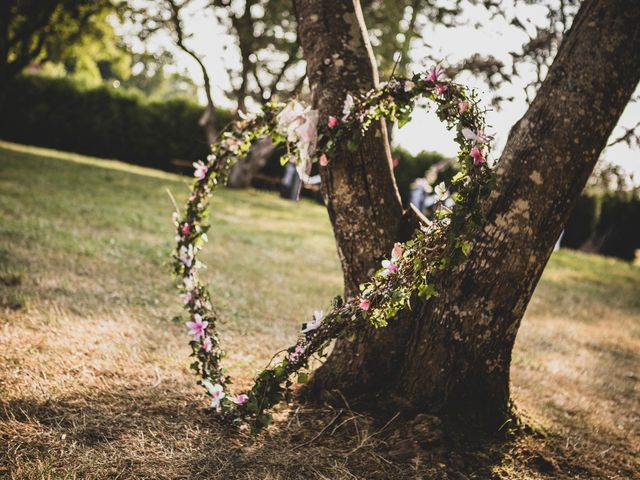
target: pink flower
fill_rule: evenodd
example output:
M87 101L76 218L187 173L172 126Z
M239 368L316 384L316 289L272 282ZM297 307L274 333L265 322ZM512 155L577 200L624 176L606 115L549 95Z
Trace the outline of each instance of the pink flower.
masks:
M458 103L458 108L459 114L463 114L469 109L470 105L470 103L469 102L465 100Z
M238 405L243 405L247 402L249 398L247 394L241 394L236 397L232 398L233 403L234 403Z
M322 153L320 157L319 162L321 166L326 166L328 165L330 161L324 153Z
M391 274L395 274L398 270L398 265L393 262L389 260L385 260L381 262L383 267L384 267L384 271L382 273L383 276L387 276Z
M198 161L193 163L193 165L195 169L194 173L194 177L200 180L204 179L208 170L208 167L202 161Z
M370 303L371 303L369 299L361 299L359 305L359 306L362 310L367 311L370 307Z
M183 236L188 236L190 232L190 225L187 223L186 223L182 226L181 230L181 234L182 232Z
M197 313L193 315L194 321L186 322L186 325L192 335L197 339L204 337L207 328L209 324L209 322L203 320L201 315Z
M179 295L181 300L184 304L188 304L191 300L192 299L192 295L191 292L187 292Z
M471 149L470 154L473 159L475 165L481 165L487 162L481 150L475 146Z
M399 165L400 161L401 160L397 157L395 158L393 158L392 162L393 168L395 168Z
M446 85L436 85L435 88L440 96L444 95L444 93L448 88L448 86Z
M298 345L295 348L294 353L293 351L290 355L290 360L293 362L297 362L302 354L304 353L306 349L304 346Z
M436 65L430 70L426 78L427 81L436 82L438 81L440 76L444 73L443 69L440 66Z
M392 251L391 262L395 262L401 259L404 252L404 248L402 244L400 243L395 243Z
M335 128L338 124L339 122L337 118L333 116L329 116L328 123L327 121L327 126L331 129Z
M212 337L206 336L202 342L202 347L205 352L209 352L212 350L213 346L213 342L211 338Z

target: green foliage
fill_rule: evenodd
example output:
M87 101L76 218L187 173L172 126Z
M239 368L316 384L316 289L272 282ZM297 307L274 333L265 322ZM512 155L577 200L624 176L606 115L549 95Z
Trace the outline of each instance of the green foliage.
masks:
M209 151L202 128L197 124L204 108L189 100L177 99L164 102L147 102L138 94L103 86L95 88L84 88L67 79L55 79L38 76L20 76L8 86L4 109L12 115L4 115L0 122L0 137L17 142L66 150L108 158L115 158L128 162L168 170L176 170L173 160L191 161L205 157ZM218 119L220 128L230 120L230 113L218 110Z
M175 65L175 60L169 52L163 51L158 53L147 52L131 53L132 71L123 76L113 69L112 62L100 62L102 76L105 80L112 78L119 81L121 88L134 89L141 92L150 100L167 100L177 98L190 98L194 99L198 97L198 88L194 80L185 73L171 71L166 67Z
M583 244L589 240L595 229L599 215L600 205L599 197L592 195L581 195L578 199L565 228L565 233L563 237L562 244L570 248L580 248Z
M603 196L600 215L595 234L602 238L602 243L598 251L602 254L621 258L630 261L634 259L636 249L640 248L640 201L639 197L613 194Z
M26 66L35 61L42 62L74 62L74 68L83 69L93 74L97 73L96 61L106 57L115 60L117 56L116 35L107 17L116 12L116 5L110 0L6 0L0 3L0 38L3 38L7 49L0 49L0 81L5 82L19 74Z
M632 261L635 257L635 251L640 248L640 199L636 194L629 192L608 192L603 194L586 193L581 196L577 202L568 220L562 242L563 246L579 249L583 248L606 255Z
M99 85L103 79L118 78L126 79L130 75L132 58L130 54L117 35L111 19L115 16L115 8L103 0L101 8L85 6L80 15L88 17L70 25L60 24L54 35L50 36L45 52L41 56L41 60L62 65L66 73L91 85ZM109 77L104 77L104 64L109 64Z

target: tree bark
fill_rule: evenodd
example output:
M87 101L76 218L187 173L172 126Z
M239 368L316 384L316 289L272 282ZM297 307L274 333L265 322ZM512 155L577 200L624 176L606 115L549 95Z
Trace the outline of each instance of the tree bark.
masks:
M344 278L344 293L347 298L359 294L359 285L367 280L378 267L381 258L388 256L403 224L403 210L393 175L390 151L385 123L379 122L371 127L354 153L340 147L328 167L321 167L322 192L332 224ZM330 114L340 118L347 93L357 94L367 91L378 83L378 74L358 0L351 2L336 0L296 0L295 5L298 22L298 34L307 64L307 74L311 91L313 107L319 110L321 122L326 122ZM369 369L359 369L357 365L358 354L375 357L382 362L388 361L392 355L377 355L380 349L397 352L395 338L371 327L357 341L337 340L331 359L338 361L337 369L344 367L368 377L374 373ZM326 366L316 371L310 387L319 389L336 385L333 380L334 364L331 360ZM373 337L379 340L364 345Z
M353 397L365 393L371 398L383 391L419 411L478 414L480 419L493 427L509 415L509 368L514 340L527 305L571 209L584 186L610 134L640 79L640 10L623 0L585 0L569 31L538 94L523 118L513 128L496 172L497 182L493 193L484 207L487 223L475 241L466 264L439 282L440 295L415 310L412 319L399 319L382 331L364 330L351 344L341 340L321 370L315 387L338 388ZM329 210L344 268L347 292L353 293L353 272L364 273L358 266L375 264L389 246L399 224L385 216L385 224L366 225L369 206L377 200L384 205L389 201L377 192L390 190L391 177L382 178L373 172L386 165L381 157L382 148L379 143L363 165L345 156L336 160L324 175L330 183L338 172L341 178L362 177L361 189L373 193L364 199L355 195L352 190L327 187ZM365 56L364 49L340 38L351 26L343 21L336 2L297 0L301 38L316 102L323 114L339 111L335 93L342 84L325 59ZM370 231L354 237L351 229L365 224ZM348 206L351 217L347 223L336 214Z

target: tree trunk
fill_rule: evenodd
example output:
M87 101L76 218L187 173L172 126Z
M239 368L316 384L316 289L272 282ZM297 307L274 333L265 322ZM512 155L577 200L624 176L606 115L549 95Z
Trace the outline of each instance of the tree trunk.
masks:
M208 102L207 106L200 118L198 123L204 130L208 145L212 145L217 142L218 134L216 122L216 115L215 108L212 102Z
M389 255L403 222L402 206L393 175L390 150L384 121L371 126L355 153L339 148L327 167L321 167L322 191L332 225L343 272L345 296L352 297L358 294L359 285L367 280L378 267L381 259ZM320 122L326 122L330 114L340 118L347 93L360 93L368 90L378 83L377 70L362 17L359 1L347 2L339 0L295 0L295 7L298 20L298 36L304 52L313 105L320 112ZM368 346L358 340L354 342L339 338L334 349L333 359L339 359L339 368L350 367L368 377L372 371L357 369L354 357ZM363 341L376 336L379 349L396 349L395 338L371 327L360 337ZM316 371L311 388L333 387L333 365L331 361L327 366ZM385 362L390 356L384 355L376 358Z
M467 263L438 284L440 295L414 311L412 322L402 318L380 332L363 331L353 343L340 342L318 375L315 386L339 388L353 396L384 391L386 399L391 393L417 410L443 412L463 412L467 417L472 409L493 427L509 415L509 371L511 353L520 321L569 213L640 78L640 10L623 0L585 0L562 44L547 77L531 107L512 130L497 170L497 184L485 207L487 224L474 243ZM334 36L348 30L334 2L297 0L301 38L316 98L336 94L330 65L323 64L324 59L348 54L364 58L364 48L334 40ZM382 252L364 245L381 225L367 226L368 205L387 198L372 196L362 205L350 190L328 189L330 212L340 252L350 251L357 245L356 266L380 257ZM329 181L336 169L348 178L359 174L365 179L364 191L377 192L390 177L383 179L342 158L330 169ZM340 222L334 211L349 204L352 217L349 223ZM350 237L353 224L371 228L370 236ZM387 219L387 238L395 233L396 223ZM341 255L346 274L351 268L349 257ZM381 168L380 145L375 166L362 168ZM340 111L335 104L321 112Z
M276 148L269 138L265 138L253 145L247 156L234 164L230 170L227 185L230 188L249 188L254 177L258 172L265 165L269 158Z

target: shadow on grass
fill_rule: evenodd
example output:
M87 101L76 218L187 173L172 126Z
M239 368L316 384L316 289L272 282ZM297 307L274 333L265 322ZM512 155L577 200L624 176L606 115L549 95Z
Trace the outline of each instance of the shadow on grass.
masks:
M10 478L40 478L48 474L54 478L201 478L255 479L262 478L302 479L319 478L416 479L554 478L572 478L579 468L548 447L550 439L530 430L514 430L498 439L475 435L467 436L442 432L435 417L423 416L419 423L415 420L401 421L398 415L376 421L370 417L346 408L296 404L290 409L276 413L276 423L266 432L254 437L248 431L220 425L200 407L199 399L188 399L172 390L122 386L93 392L77 391L75 395L58 399L40 400L23 398L0 402L0 440L7 445L7 455L0 459L0 466L12 473Z

